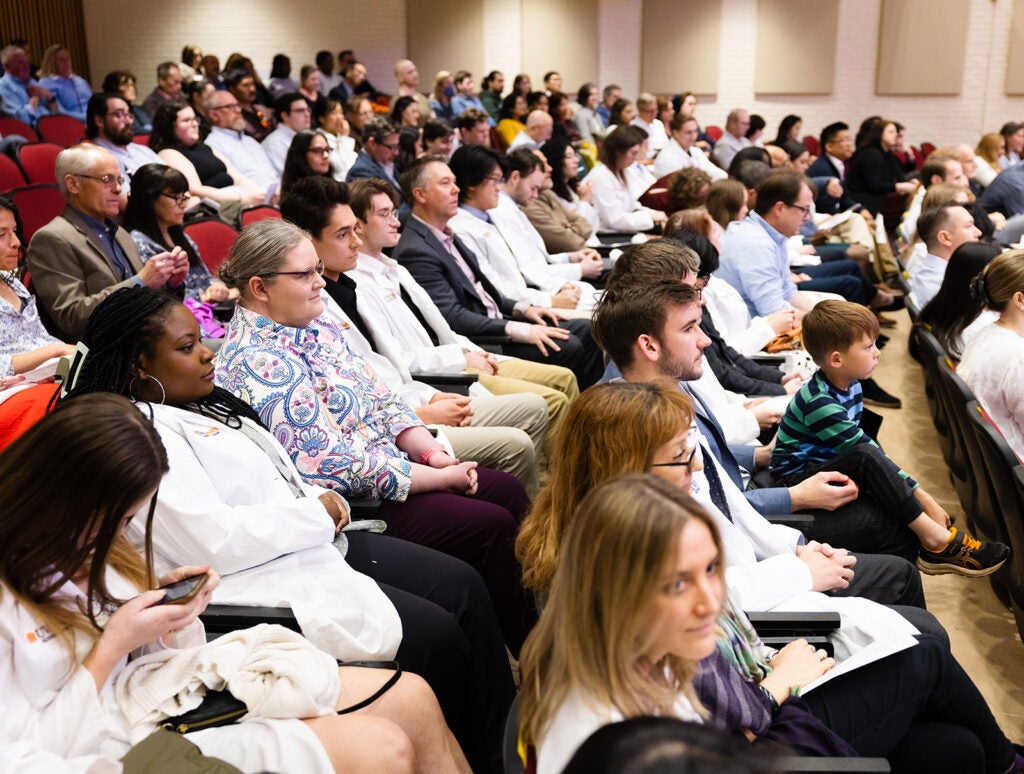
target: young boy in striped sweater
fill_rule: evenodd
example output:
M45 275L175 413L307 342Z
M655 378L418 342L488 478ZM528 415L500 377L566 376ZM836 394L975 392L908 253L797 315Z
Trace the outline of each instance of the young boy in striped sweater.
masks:
M1010 549L998 542L980 542L951 524L947 513L859 427L863 409L860 380L868 378L877 366L879 355L876 340L879 329L877 318L866 307L849 302L828 300L818 303L803 319L804 346L820 369L795 395L782 418L771 460L771 472L778 485L792 486L820 471L838 471L848 476L859 487L859 497L869 497L888 516L914 532L921 546L917 562L921 571L930 574L954 573L974 577L990 575L1006 561Z

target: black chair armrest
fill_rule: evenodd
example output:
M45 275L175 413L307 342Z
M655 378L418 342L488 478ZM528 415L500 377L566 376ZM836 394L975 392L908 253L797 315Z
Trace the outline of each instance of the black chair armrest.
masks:
M378 514L382 504L380 500L356 499L347 499L350 509L350 518L354 520L375 519L379 518Z
M756 352L749 356L750 359L756 361L759 365L772 366L780 366L784 364L786 356L775 353Z
M466 373L442 373L424 372L414 374L414 378L444 392L451 392L468 396L470 386L478 381L478 375Z
M229 322L234 314L236 302L231 300L216 303L213 308L213 314L215 319L221 322Z
M775 649L780 650L792 642L798 640L804 640L816 650L822 650L826 652L830 658L834 656L834 646L828 638L823 636L773 636L769 635L761 638L762 642L767 646Z
M799 772L807 774L825 774L834 772L861 773L881 773L890 772L890 766L888 760L884 758L813 757L812 757L785 756L777 759L779 771L792 772Z
M779 524L791 527L801 531L811 528L814 524L815 518L812 514L800 513L794 514L775 514L764 517L772 524Z
M781 612L766 611L758 612L747 611L746 614L751 624L759 634L795 634L826 635L840 628L841 620L839 613L831 611Z
M277 607L210 604L200 616L208 634L223 634L251 627L263 623L276 624L297 632L301 631L290 607Z

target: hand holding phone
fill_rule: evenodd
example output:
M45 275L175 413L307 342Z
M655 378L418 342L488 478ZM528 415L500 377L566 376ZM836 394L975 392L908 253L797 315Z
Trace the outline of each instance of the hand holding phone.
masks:
M170 604L184 604L192 600L203 588L209 579L209 573L194 575L158 588L165 593L163 599L155 604L157 605Z

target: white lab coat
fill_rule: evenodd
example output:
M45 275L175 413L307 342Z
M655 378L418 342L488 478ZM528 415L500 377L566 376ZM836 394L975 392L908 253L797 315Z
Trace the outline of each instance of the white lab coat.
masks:
M188 564L208 564L223 577L212 601L224 604L290 606L305 636L324 651L341 660L390 660L395 656L403 634L397 611L372 579L350 568L334 545L334 525L317 496L328 490L302 483L307 497L297 499L270 457L243 433L197 413L169 406L139 404L145 414L152 408L155 424L167 450L170 468L161 483L153 526L154 563L158 574ZM145 520L136 518L128 529L135 544L142 542ZM288 468L295 468L273 436L260 428Z
M21 747L20 762L60 759L69 771L110 772L109 761L118 760L129 750L129 729L115 698L115 683L129 661L123 658L99 692L91 674L80 664L93 647L94 639L78 634L75 639L75 667L70 664L69 654L61 641L46 629L32 611L23 606L5 586L0 586L0 683L4 690L3 722L0 726L0 749L16 751ZM189 735L189 739L208 755L218 757L246 771L285 770L329 774L334 771L322 747L310 729L298 720L256 720L233 726L210 729ZM127 599L139 593L122 577L108 568L106 582L113 596ZM200 644L204 638L199 622L178 634L179 646ZM54 595L56 600L64 599L73 604L85 595L69 581ZM139 650L153 650L163 646L156 643ZM59 772L63 769L46 767L45 772ZM23 767L20 771L41 771Z

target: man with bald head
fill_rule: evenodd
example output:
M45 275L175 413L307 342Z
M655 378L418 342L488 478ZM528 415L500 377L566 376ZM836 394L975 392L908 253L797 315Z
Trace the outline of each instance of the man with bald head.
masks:
M728 113L725 129L721 138L716 142L712 155L713 160L723 169L727 169L738 151L753 144L745 135L750 126L750 116L747 110L737 108Z
M93 144L85 143L62 151L57 157L55 170L59 188L66 201L66 206L60 215L35 233L29 245L26 258L41 313L51 333L65 341L74 342L80 338L94 308L114 290L144 285L156 289L163 288L181 294L184 279L189 269L188 257L180 247L154 256L144 263L127 231L118 227L114 219L118 216L124 179L117 161L109 152Z
M242 174L256 183L264 192L279 182L279 176L275 171L262 145L246 132L246 122L241 111L241 106L233 91L214 91L204 99L204 107L213 127L205 142L224 157Z
M551 137L553 130L553 120L550 114L545 111L535 110L528 115L525 130L520 131L508 148L509 153L521 147L525 147L534 150L539 150Z
M424 126L426 122L433 114L429 99L419 90L420 78L417 67L411 59L399 59L394 66L394 73L398 86L393 100L403 96L410 96L414 98L419 106L420 126Z

